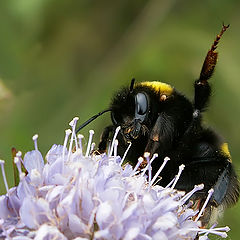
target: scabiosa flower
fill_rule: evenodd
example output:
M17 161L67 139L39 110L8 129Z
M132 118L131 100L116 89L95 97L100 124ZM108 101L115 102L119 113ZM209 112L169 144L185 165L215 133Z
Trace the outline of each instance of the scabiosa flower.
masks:
M189 193L179 192L174 188L184 168L183 164L179 167L179 171L175 178L166 187L156 184L159 175L169 160L167 156L155 176L151 175L151 164L158 155L154 155L150 160L148 152L144 156L149 164L139 172L139 167L144 158L140 157L137 165L133 167L128 164L122 165L131 144L122 158L117 155L117 136L118 128L114 137L108 153L100 155L91 154L94 148L92 141L94 131L90 131L89 139L85 154L82 147L82 135L75 136L76 118L69 123L73 130L66 130L64 145L53 145L47 154L45 163L37 145L37 134L33 138L36 149L26 153L22 159L21 151L17 153L14 161L18 169L20 181L18 186L9 189L4 172L4 161L0 161L4 183L7 191L6 195L0 196L0 239L25 240L33 239L38 240L54 239L58 240L73 239L77 240L90 239L123 239L130 240L137 239L141 240L160 239L164 240L177 239L195 239L199 234L199 239L203 240L208 239L208 234L212 233L223 237L227 236L228 227L218 228L214 225L209 229L202 229L199 219L204 208L200 212L192 210L188 200L195 192L203 188L203 184L197 186ZM212 193L212 189L205 203L206 205ZM23 165L27 173L22 170Z

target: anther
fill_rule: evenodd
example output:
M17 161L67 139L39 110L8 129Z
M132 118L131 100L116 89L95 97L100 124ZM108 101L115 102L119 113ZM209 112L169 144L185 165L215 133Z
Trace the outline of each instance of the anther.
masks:
M179 179L181 174L185 167L185 165L183 164L179 166L179 169L178 174L177 174L172 186L171 185L171 189L175 189L174 188L176 185Z
M38 150L37 142L38 136L38 134L35 134L32 138L32 139L34 142L35 150Z

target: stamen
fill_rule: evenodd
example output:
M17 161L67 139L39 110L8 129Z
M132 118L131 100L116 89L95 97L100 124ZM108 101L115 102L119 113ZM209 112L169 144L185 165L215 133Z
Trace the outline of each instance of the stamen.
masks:
M215 190L211 188L208 192L208 195L203 205L203 206L195 220L196 221L198 221L207 205L214 191Z
M22 156L22 152L20 151L19 150L16 154L16 157L21 157Z
M93 152L96 145L94 141L91 145L90 153L92 153Z
M136 172L140 165L143 161L144 160L143 157L139 157L138 160L138 162L135 166L131 174L129 175L132 176L136 173Z
M208 229L212 229L216 227L217 225L217 223L215 223ZM209 233L208 232L203 235L205 237L207 237Z
M2 175L4 182L5 187L8 194L9 189L7 181L4 167L5 161L4 160L0 160L1 169L2 173Z
M19 177L22 172L21 165L21 161L20 163L19 157L14 157L14 162L16 165L19 173Z
M195 229L193 228L189 228L190 231L196 231L200 234L204 234L204 236L207 236L209 234L214 234L219 236L223 238L226 238L228 236L226 232L227 232L231 229L227 226L226 227L218 228L209 228L211 229L199 228Z
M69 124L72 128L72 134L70 143L69 152L72 152L72 146L74 140L75 142L76 149L77 151L78 147L76 135L75 131L77 123L77 122L79 119L78 117L74 117L73 119Z
M150 161L150 165L151 165L154 160L158 157L158 154L154 153L156 154L153 154L153 156ZM148 169L148 165L149 165L148 163L147 165L142 171L141 176L145 176L144 175Z
M79 118L77 117L75 117L69 124L72 128L72 133L69 146L67 161L69 161L70 157L72 153L73 142L75 138L75 132L76 124Z
M81 152L81 156L83 152L82 143L82 139L85 137L81 134L79 134L77 135L79 142L79 148Z
M170 159L169 157L165 157L163 163L162 164L155 175L154 176L151 182L151 186L153 184L158 177L161 172L165 166L166 164Z
M147 160L148 164L147 166L148 168L148 178L149 186L148 184L149 191L151 186L152 173L150 159L150 153L149 152L145 152L144 155L144 156Z
M71 135L71 131L72 130L69 129L65 130L65 136L63 148L62 157L62 171L64 174L64 166L65 156L65 152L67 148L67 144L70 133Z
M115 132L112 142L109 154L109 156L112 156L114 145L114 143L119 132L121 128L121 126L118 126L115 131Z
M23 152L19 151L16 153L16 158L17 156L23 165L22 153Z
M172 185L176 178L176 175L165 187L165 189L170 188L171 184Z
M38 136L38 134L35 134L32 138L32 139L34 142L35 150L38 150L37 142Z
M117 155L118 144L118 140L116 139L114 142L114 159L116 159Z
M152 163L158 156L158 154L156 153L154 154L153 155L153 156L150 161L150 164L152 164Z
M9 189L6 176L4 166L5 162L4 160L0 160L1 169L2 173L2 175L4 182L5 187L10 201L12 207L16 215L18 216L18 214L16 210L13 202L11 197L9 193Z
M171 187L172 191L173 190L177 183L183 170L184 170L185 166L184 164L183 164L179 166L179 169L178 174L177 174L172 186Z
M130 142L121 160L120 165L120 167L123 163L126 157L129 150L132 145L132 143Z
M86 157L88 157L90 152L91 146L92 141L94 133L94 130L90 130L89 133L89 138L88 142L87 149L85 156Z
M180 201L181 201L181 205L183 205L187 200L188 202L189 197L190 199L194 193L198 191L203 189L204 188L204 184L198 184L200 185L195 185L193 189L184 196Z
M64 160L65 155L65 151L67 148L67 144L69 136L70 135L72 131L70 129L66 129L68 130L65 130L65 136L63 148L63 153L62 156Z

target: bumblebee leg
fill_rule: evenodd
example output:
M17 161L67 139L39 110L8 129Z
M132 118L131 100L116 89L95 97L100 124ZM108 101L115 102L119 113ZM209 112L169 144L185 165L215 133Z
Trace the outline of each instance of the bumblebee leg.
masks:
M100 153L105 152L106 152L109 139L110 134L113 132L114 128L114 126L112 125L105 127L101 135L100 141L98 146L98 150Z
M223 34L227 29L229 26L228 24L227 26L223 24L221 31L216 37L213 44L208 52L204 61L200 75L199 80L195 81L195 92L194 103L195 109L202 111L206 108L211 94L211 88L208 82L208 78L209 80L213 74L215 67L217 62L218 54L216 51L217 46Z
M158 153L163 153L167 151L172 146L172 142L174 137L174 124L171 116L163 112L161 113L160 113L156 121L154 126L151 131L149 136L149 140L146 146L145 151L146 152L150 152L151 155L157 152Z

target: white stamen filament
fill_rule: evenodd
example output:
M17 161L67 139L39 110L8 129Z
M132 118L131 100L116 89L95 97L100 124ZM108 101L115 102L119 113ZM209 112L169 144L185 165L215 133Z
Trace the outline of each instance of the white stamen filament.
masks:
M227 232L231 229L227 226L226 227L218 228L209 228L211 229L199 228L196 229L192 228L187 229L191 231L196 231L200 234L204 234L204 236L207 236L209 234L213 234L223 237L221 238L225 238L227 237L227 233L225 232Z
M176 176L164 187L167 188L165 189L170 188L171 184L172 185L176 178Z
M69 145L69 147L67 160L68 162L72 153L72 150L73 142L75 138L75 132L76 124L79 118L77 117L75 117L69 124L72 128L72 133Z
M195 220L196 221L198 221L207 205L214 191L215 190L211 188L208 192L208 195L202 207L202 208L199 213Z
M150 153L149 152L145 152L144 155L144 156L147 160L148 164L147 163L148 171L148 181L149 185L148 186L148 190L150 190L151 186L152 172L152 170L150 160Z
M151 182L151 185L155 182L161 172L165 166L166 164L170 159L169 157L165 157L163 163L162 164L155 175L154 176Z
M158 154L156 153L154 154L153 155L153 156L150 161L150 164L152 164L152 163L158 156Z
M91 145L90 153L92 153L94 150L96 145L94 141Z
M130 176L133 176L136 172L140 165L143 161L144 160L143 157L139 157L138 160L138 162L135 166Z
M203 189L204 188L204 184L198 184L200 185L195 185L193 189L189 192L181 199L181 203L183 204L196 192Z
M73 119L69 124L72 128L72 134L70 144L72 141L72 144L74 140L75 142L76 150L78 149L78 145L76 137L75 129L76 129L77 122L79 119L78 117L74 117ZM71 151L72 149L72 145L71 148L69 146L69 150L70 148L69 152L71 152L70 149Z
M172 186L171 185L171 189L175 189L174 188L176 185L179 179L181 174L185 167L185 165L183 164L179 166L179 169L178 174L177 174Z
M150 161L149 164L148 164L147 165L142 171L141 176L145 176L144 175L148 169L148 167L150 163L150 166L154 160L158 157L158 154L154 153L156 154L153 154L153 156Z
M94 130L89 130L89 138L86 152L85 157L88 157L90 153L91 145L94 133Z
M19 173L19 177L22 172L21 165L21 161L20 163L19 157L14 157L14 162L16 165Z
M118 142L117 138L114 142L114 159L116 159L117 155Z
M38 136L38 134L35 134L32 138L32 139L34 142L35 150L38 150L37 142Z
M62 172L64 175L64 168L65 156L65 152L67 148L67 144L69 136L70 135L72 131L70 129L66 129L68 130L65 130L65 136L63 148L62 157Z
M4 160L0 160L1 169L2 173L2 178L3 176L4 183L6 190L7 193L12 207L16 215L18 216L18 214L15 208L15 206L9 193L9 189L6 176L4 166L5 162Z
M118 126L115 131L115 132L112 142L109 154L109 156L112 156L113 151L114 147L114 143L121 128L121 126Z
M120 165L120 167L123 163L126 157L129 150L132 145L132 144L130 141L129 144L121 160Z
M215 223L208 229L212 229L216 227L217 225L217 223ZM210 233L205 233L204 236L206 236ZM229 230L230 230L230 229L229 228Z
M65 136L63 148L62 158L64 159L65 157L65 151L67 148L68 139L72 131L70 129L66 129L68 130L65 130Z
M85 137L81 134L79 134L77 135L79 144L79 148L81 152L81 156L83 152L82 143L82 139Z
M2 175L4 182L5 187L8 194L9 189L7 181L4 167L5 161L4 160L0 160L1 169L2 173Z

